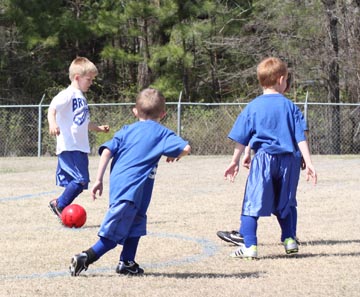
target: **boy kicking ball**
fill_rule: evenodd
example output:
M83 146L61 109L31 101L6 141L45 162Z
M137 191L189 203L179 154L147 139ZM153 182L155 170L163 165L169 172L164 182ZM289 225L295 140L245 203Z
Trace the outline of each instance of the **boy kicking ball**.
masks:
M167 157L166 162L172 162L190 153L190 148L187 142L170 130L159 123L166 114L165 109L165 99L161 93L154 89L149 88L142 91L137 97L133 113L140 120L130 125L127 125L117 132L111 140L103 144L99 149L100 159L96 180L92 188L92 198L96 199L97 192L101 197L103 190L103 178L108 162L112 159L110 174L110 180L109 207L98 233L99 239L93 246L86 250L73 256L71 260L70 269L71 276L77 276L106 253L119 245L123 246L118 265L115 273L129 275L141 275L145 271L134 261L140 237L146 235L147 210L150 203L158 163L162 155Z

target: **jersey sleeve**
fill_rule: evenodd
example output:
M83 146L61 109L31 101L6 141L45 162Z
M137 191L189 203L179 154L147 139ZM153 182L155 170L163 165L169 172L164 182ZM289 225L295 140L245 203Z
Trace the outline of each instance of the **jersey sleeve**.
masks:
M99 155L101 155L104 149L106 148L110 150L112 156L114 156L115 153L119 151L121 146L123 134L123 130L127 128L126 127L125 125L121 130L115 133L114 137L101 145L98 150Z
M188 143L188 141L186 141L180 137L175 134L175 133L171 131L168 135L164 144L163 153L165 156L170 157L176 158L177 157L182 153L185 147Z
M229 134L228 133L228 138L236 142L246 146L248 145L251 137L253 128L252 127L252 123L251 119L248 114L248 108L245 108L242 113L238 116Z
M67 89L66 89L57 94L52 100L50 104L49 108L55 109L57 112L63 110L61 109L65 108L71 99L71 94L70 96L68 91L67 93Z
M295 107L294 113L295 127L295 138L297 143L306 140L305 131L308 130L307 124L302 113L298 107L294 105Z

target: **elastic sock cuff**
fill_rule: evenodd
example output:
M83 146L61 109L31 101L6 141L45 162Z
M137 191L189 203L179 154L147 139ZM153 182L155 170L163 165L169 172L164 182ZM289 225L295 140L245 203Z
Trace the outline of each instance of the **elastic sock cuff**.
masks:
M84 251L87 255L88 257L86 265L87 263L87 265L91 264L97 260L98 260L98 257L92 248L87 249L89 250Z

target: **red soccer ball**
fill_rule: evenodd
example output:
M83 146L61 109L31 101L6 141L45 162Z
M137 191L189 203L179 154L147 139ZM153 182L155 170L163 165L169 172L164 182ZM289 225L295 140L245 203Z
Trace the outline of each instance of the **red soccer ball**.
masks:
M64 226L71 228L79 228L83 226L85 224L87 216L85 209L81 206L77 204L71 204L66 207L63 210L61 214L61 219Z

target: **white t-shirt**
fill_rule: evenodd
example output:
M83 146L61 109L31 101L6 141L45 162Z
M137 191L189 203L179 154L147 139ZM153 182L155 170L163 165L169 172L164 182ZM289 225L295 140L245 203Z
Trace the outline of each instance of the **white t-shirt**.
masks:
M56 153L57 155L64 151L79 151L89 153L90 149L88 135L88 127L90 119L90 114L86 99L81 91L75 88L70 85L68 88L62 91L54 97L49 107L56 110L56 122L60 129L60 133L57 137Z

